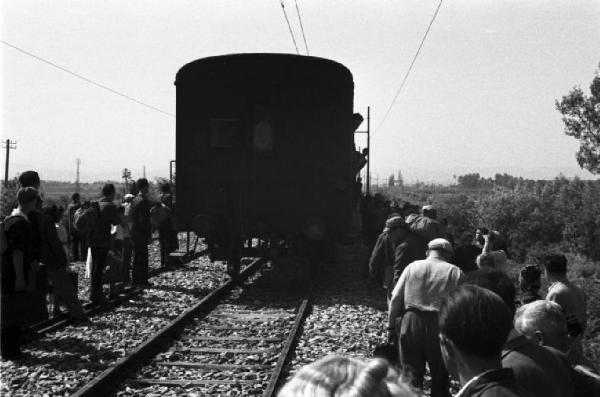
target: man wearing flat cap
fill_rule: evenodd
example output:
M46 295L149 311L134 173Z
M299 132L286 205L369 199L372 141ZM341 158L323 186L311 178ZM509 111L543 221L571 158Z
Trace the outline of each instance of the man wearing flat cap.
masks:
M394 263L396 246L403 240L407 232L408 227L401 216L396 215L392 215L386 221L384 230L377 239L369 261L369 275L381 285L385 291L388 303L391 296L391 292L393 288L393 267Z
M431 397L450 396L448 375L442 359L438 337L438 313L441 300L447 293L456 288L463 277L462 271L456 266L450 263L454 249L448 240L437 238L429 242L427 246L426 259L412 262L405 268L392 293L388 318L388 330L391 341L397 338L399 349L401 367L411 373L414 386L422 389L426 362L430 369L432 378Z

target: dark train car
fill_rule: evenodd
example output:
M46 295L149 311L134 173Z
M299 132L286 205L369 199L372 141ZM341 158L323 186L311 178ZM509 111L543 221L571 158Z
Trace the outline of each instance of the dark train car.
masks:
M177 225L182 230L191 230L222 248L222 259L235 259L236 248L243 239L253 236L268 238L303 238L307 240L323 240L339 234L349 225L352 211L352 189L355 178L354 167L353 80L350 71L339 63L321 58L282 54L236 54L199 59L183 66L176 75L177 105L176 129L177 193Z

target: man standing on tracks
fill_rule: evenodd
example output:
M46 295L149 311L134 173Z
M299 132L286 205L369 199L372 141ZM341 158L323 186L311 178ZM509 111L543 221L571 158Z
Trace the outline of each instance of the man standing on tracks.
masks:
M425 366L427 362L432 375L431 397L450 396L448 373L444 365L441 354L438 336L438 313L441 301L444 296L458 286L463 276L462 271L456 266L449 263L453 253L452 245L445 239L438 238L428 242L427 258L413 262L405 268L392 293L389 311L388 322L389 340L398 340L401 367L411 373L413 386L422 388L425 372Z
M67 207L66 215L67 217L67 226L69 239L71 246L71 257L72 261L85 260L86 252L83 239L74 227L74 215L77 210L81 207L80 197L80 193L75 193L71 196L72 202Z
M98 222L91 236L90 243L92 254L92 268L91 277L90 300L97 303L107 303L107 298L103 295L102 288L102 276L107 263L108 252L112 246L111 235L111 225L117 225L121 223L121 216L114 202L115 194L115 188L113 184L105 184L102 189L102 197L98 202Z
M148 245L151 239L151 231L150 212L151 204L148 198L149 188L149 184L147 178L141 178L136 181L136 186L139 192L137 196L132 202L130 215L131 225L131 237L133 246L132 285L140 287L147 287L151 285L148 280Z

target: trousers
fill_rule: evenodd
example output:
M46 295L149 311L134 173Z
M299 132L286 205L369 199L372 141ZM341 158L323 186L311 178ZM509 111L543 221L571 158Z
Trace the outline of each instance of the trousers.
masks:
M132 278L132 284L142 285L148 283L148 264L149 260L148 253L148 246L147 242L139 239L133 239L133 255Z
M67 308L72 317L81 319L86 318L80 301L77 296L77 291L72 283L68 273L64 267L60 267L56 269L47 269L47 276L54 288L54 295L56 300L62 302Z
M422 389L427 364L430 370L432 379L431 392L431 397L450 397L449 388L449 377L442 358L438 335L439 331L437 312L425 312L410 310L404 314L400 323L400 329L398 333L400 363L403 369L412 375L412 386Z
M107 257L108 253L108 248L91 247L92 255L92 270L91 275L90 300L95 300L103 297L102 286L102 276L106 266Z

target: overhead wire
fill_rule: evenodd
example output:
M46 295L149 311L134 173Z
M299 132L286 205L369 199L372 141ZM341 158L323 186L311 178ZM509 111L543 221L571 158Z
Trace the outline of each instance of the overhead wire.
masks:
M126 94L113 89L105 85L88 78L50 61L3 40L0 41L5 45L31 57L49 65L71 75L88 83L103 89L121 97L127 99L145 107L172 117L174 117L174 114L143 102Z
M304 30L300 12L297 0L295 0L295 4L298 17L301 30L304 43L307 55L310 55Z
M375 131L379 131L387 119L392 109L404 86L415 64L417 57L418 57L426 39L437 16L441 6L443 0L440 1L427 28L415 54L407 71L392 101L384 115L379 125Z
M300 54L298 48L297 43L295 39L291 25L287 15L283 1L284 0L280 0L280 2L284 16L288 26L290 34L292 38L297 54Z

